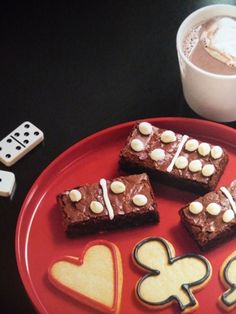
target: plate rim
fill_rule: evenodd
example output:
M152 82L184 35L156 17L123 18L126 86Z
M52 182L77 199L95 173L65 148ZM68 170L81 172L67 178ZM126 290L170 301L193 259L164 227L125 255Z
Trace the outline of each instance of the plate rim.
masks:
M27 203L30 203L33 196L35 190L40 183L44 178L60 161L64 159L80 146L85 144L109 133L132 126L138 121L144 121L152 123L167 123L165 122L174 123L191 123L195 124L199 123L202 127L203 126L224 130L224 132L235 133L236 137L236 129L230 126L216 122L208 120L202 120L198 118L180 117L168 117L157 117L138 119L116 124L112 126L100 130L87 136L76 142L57 155L43 170L35 180L32 184L27 193L22 204L18 215L16 227L15 232L15 253L18 272L20 276L21 281L26 292L31 302L35 309L41 313L43 310L46 314L47 311L35 292L30 279L28 275L26 261L24 258L22 261L22 255L26 255L21 253L20 243L20 239L22 236L22 232L24 221L24 216L27 210Z

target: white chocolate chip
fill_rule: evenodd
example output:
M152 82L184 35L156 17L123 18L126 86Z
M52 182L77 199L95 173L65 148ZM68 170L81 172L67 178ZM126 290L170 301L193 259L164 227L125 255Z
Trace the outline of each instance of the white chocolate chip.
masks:
M206 208L206 211L210 214L215 216L219 214L221 210L221 206L219 204L212 202L214 203L210 203Z
M131 142L131 147L134 151L139 152L143 150L144 150L144 145L142 141L138 139L133 139Z
M191 202L189 206L189 211L194 214L198 214L203 210L203 206L202 203L201 203L197 201L193 201L195 202Z
M223 152L222 148L219 146L214 146L211 150L211 157L214 159L218 159L222 156Z
M97 214L102 212L103 210L103 206L100 202L96 201L92 201L90 204L90 208L93 213Z
M175 164L176 168L181 169L182 169L186 168L188 164L188 160L187 158L183 156L180 156L176 159Z
M142 194L138 194L134 196L133 199L133 203L138 206L143 206L147 204L147 200L148 201L146 196Z
M81 200L82 197L81 192L75 189L72 189L69 193L70 200L73 202L77 202Z
M161 136L161 141L164 143L170 143L176 141L176 136L174 132L170 130L167 130L163 132Z
M146 135L150 135L152 132L152 125L150 123L146 122L141 122L138 127L139 130L141 134Z
M118 194L122 193L124 192L126 188L124 184L125 183L123 183L119 181L113 181L110 186L111 189L113 193Z
M235 217L233 210L229 209L225 211L222 218L225 223L227 223L234 219Z
M155 150L151 151L149 155L151 159L155 161L162 160L165 158L165 151L162 149L156 148L158 149L153 149Z
M210 152L211 149L209 144L204 142L202 143L198 146L198 153L202 156L207 156Z
M191 139L187 141L185 145L185 149L190 152L192 152L196 150L197 150L198 146L199 146L199 142L195 139Z
M208 177L212 175L213 175L214 171L215 173L215 169L214 165L210 164L206 164L208 165L204 165L202 169L202 174L203 176Z
M189 170L192 172L196 172L201 171L202 167L202 164L200 160L192 160L189 164Z

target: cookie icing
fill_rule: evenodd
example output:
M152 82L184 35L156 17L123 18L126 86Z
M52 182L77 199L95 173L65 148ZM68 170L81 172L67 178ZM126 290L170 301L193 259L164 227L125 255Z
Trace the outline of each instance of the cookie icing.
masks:
M203 256L195 254L185 254L181 256L175 256L174 248L172 246L169 242L162 238L156 237L150 237L143 240L136 245L133 252L133 259L137 265L149 273L139 280L136 287L136 294L139 300L145 305L155 308L167 306L173 302L177 302L181 312L194 310L198 303L191 290L194 287L201 286L209 280L211 273L211 266L208 260ZM186 278L177 278L176 273L179 273ZM200 270L197 273L196 269ZM153 260L149 257L153 257ZM187 266L190 268L187 270Z
M226 260L223 264L221 270L221 278L226 287L230 288L224 292L220 297L219 300L221 305L222 305L225 310L229 311L236 307L236 255L236 251L234 251Z

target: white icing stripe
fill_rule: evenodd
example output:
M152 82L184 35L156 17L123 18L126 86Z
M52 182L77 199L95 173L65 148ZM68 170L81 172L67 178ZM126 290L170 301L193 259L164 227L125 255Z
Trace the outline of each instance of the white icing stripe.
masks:
M106 207L108 211L108 214L111 221L114 217L114 211L110 202L110 200L108 196L107 186L106 181L105 179L101 179L100 181L100 185L102 189L103 193L103 196Z
M231 194L225 187L221 187L220 189L221 191L226 197L228 199L232 209L233 210L235 215L236 215L236 204Z
M176 159L179 157L179 153L180 154L182 149L186 142L189 137L190 136L184 135L183 136L176 152L176 153L173 158L170 164L167 168L167 172L171 172L175 163Z

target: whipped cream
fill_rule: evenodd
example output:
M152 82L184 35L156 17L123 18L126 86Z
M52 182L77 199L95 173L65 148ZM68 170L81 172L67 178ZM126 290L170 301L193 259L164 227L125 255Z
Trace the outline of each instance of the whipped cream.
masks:
M206 50L211 56L227 65L232 67L236 67L236 20L232 18L228 17L222 17L214 20L214 22L208 24L203 31L200 39L204 46Z

